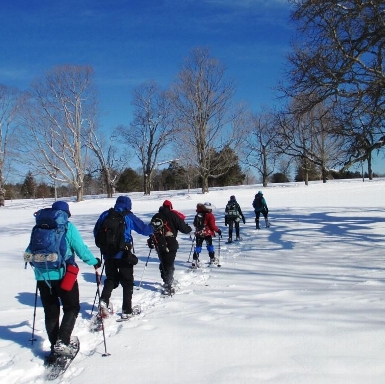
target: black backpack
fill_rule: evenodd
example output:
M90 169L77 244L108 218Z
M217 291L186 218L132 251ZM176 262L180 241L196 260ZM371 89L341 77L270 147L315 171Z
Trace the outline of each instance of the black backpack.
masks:
M239 218L238 206L236 202L232 202L228 204L227 203L225 215L227 219L232 220L240 219Z
M107 215L104 219L99 229L95 236L95 243L98 248L100 248L102 254L108 257L112 257L121 251L125 250L125 238L124 234L126 229L125 216L129 211L124 212L116 211L112 208L110 208Z
M257 194L256 193L255 198L253 202L253 208L255 209L259 209L263 207L262 200L262 196L261 194Z
M154 229L153 235L153 239L157 250L159 252L169 252L167 237L173 237L173 234L166 220L164 221L159 217L158 216L153 218L150 224L151 224Z
M200 212L198 213L197 213L194 219L194 220L193 224L196 229L196 231L200 231L204 230L205 226L205 212Z

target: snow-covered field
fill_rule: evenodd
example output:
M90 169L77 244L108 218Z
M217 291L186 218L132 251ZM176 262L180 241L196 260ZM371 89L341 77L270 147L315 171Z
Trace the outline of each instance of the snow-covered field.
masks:
M135 252L140 261L135 268L136 285L143 278L141 290L134 289L133 305L140 303L143 313L125 324L110 320L106 326L106 348L101 333L89 333L88 325L96 293L95 271L80 261L80 277L81 311L73 333L80 338L81 351L59 383L133 383L137 384L296 383L345 383L383 383L385 379L385 179L370 182L362 180L315 182L307 186L293 183L262 188L258 185L213 189L204 196L198 190L155 192L146 197L139 193L130 194L134 212L147 223L165 198L171 200L175 208L188 215L186 221L191 224L197 203L209 201L217 207L214 213L223 232L223 240L215 239L216 256L220 255L222 268L207 267L195 272L187 269L191 243L189 236L179 235L180 248L177 256L175 276L181 288L173 298L160 298L160 278L156 254L152 251L146 270L145 265L149 252L145 238L133 232ZM0 325L0 383L43 383L43 356L48 353L49 345L44 326L44 314L39 298L37 302L35 333L36 341L31 345L36 285L31 268L24 269L22 254L28 242L36 210L51 205L52 200L7 201L0 211L1 276ZM89 198L79 204L68 198L72 215L71 219L78 227L86 242L98 257L98 251L93 242L92 229L100 213L114 204L115 199ZM246 217L246 225L241 225L242 242L226 245L227 229L224 225L224 207L231 194L236 195ZM256 231L251 203L256 192L262 189L270 210L271 228ZM120 311L122 291L120 287L113 292L112 301L116 310ZM208 255L205 248L200 259L207 261ZM101 356L107 351L111 356Z

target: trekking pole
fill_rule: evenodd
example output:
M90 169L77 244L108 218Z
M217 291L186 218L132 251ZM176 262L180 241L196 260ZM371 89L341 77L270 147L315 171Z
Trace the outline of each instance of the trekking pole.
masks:
M192 244L189 255L187 262L187 264L190 260L191 254L194 246L195 236L195 234L192 240ZM191 240L191 235L190 238Z
M220 241L221 237L221 234L218 238L219 243L218 246L218 262L217 266L220 267L221 267L220 261L221 253L220 255L221 251L221 245L220 247L221 243Z
M35 325L36 315L37 300L38 292L38 286L36 281L35 301L34 304L33 322L33 323L31 339L28 341L31 341L31 345L33 345L33 342L37 340L34 336Z
M103 261L103 263L102 270L100 276L96 278L97 288L95 295L95 296L91 312L91 317L93 312L95 306L96 300L96 299L98 295L99 284L101 283L101 280L105 266Z
M105 351L103 355L102 353L102 357L110 356L110 353L107 352L106 339L105 335L104 322L102 315L100 318L101 319L103 336L104 346ZM99 298L99 304L100 302L100 291L99 289L100 281L101 276L99 274L97 270L95 270L96 279L97 287L97 294Z
M150 256L152 249L151 247L146 261L145 266L143 270L140 282L137 288L135 289L139 290L141 286L143 279L144 274L147 267Z

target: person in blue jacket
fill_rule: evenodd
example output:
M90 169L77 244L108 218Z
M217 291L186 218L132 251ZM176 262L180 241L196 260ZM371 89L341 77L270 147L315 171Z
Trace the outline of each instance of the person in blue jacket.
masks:
M62 289L61 285L65 272L64 266L57 270L50 270L34 267L35 277L44 309L45 317L45 325L48 337L51 344L51 353L47 358L47 362L53 361L58 354L65 355L72 355L71 335L80 309L79 288L77 279L70 291ZM96 269L100 267L101 263L100 258L95 258L83 240L78 230L74 224L68 221L66 234L67 250L66 260L76 255L87 264L92 266ZM66 212L69 219L71 215L68 204L64 201L57 201L52 205L52 209ZM60 324L60 300L63 307L63 317ZM26 253L30 251L27 246Z
M137 264L138 260L132 252L132 238L131 231L133 230L139 234L149 237L153 232L153 227L145 223L133 213L131 212L132 206L131 199L127 196L119 196L114 206L114 210L124 213L126 227L124 235L125 239L126 249L112 256L102 255L105 262L105 270L106 278L104 282L104 286L100 298L100 311L102 316L107 317L109 313L110 298L113 290L121 284L123 290L122 319L128 319L132 313L132 301L134 277L133 274L133 267ZM96 223L93 231L95 238L101 226L109 211L107 210L102 213Z

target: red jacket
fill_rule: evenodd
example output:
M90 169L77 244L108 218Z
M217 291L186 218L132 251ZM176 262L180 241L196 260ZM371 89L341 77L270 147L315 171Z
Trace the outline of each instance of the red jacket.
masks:
M205 205L198 204L196 211L197 213L204 212L205 212L204 221L204 230L202 231L197 231L201 233L195 233L202 236L211 236L215 237L215 233L219 231L219 229L216 225L216 222L215 217L212 212L213 211L207 211L207 209L203 206Z

